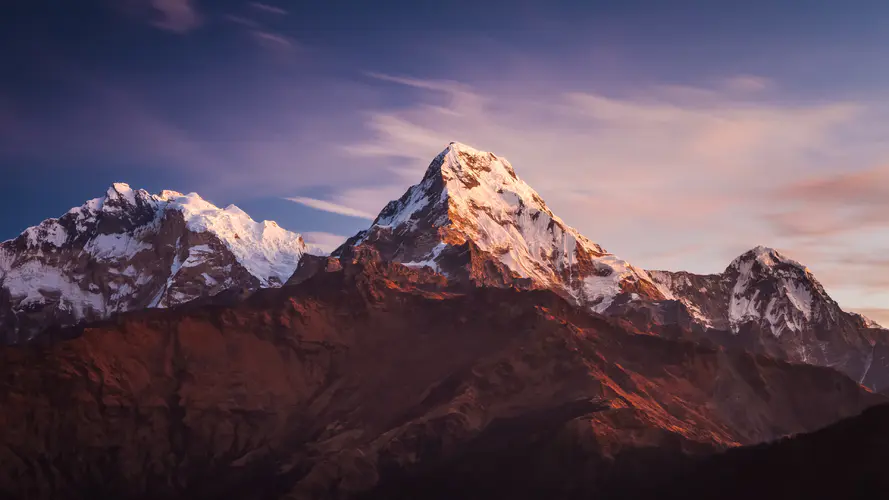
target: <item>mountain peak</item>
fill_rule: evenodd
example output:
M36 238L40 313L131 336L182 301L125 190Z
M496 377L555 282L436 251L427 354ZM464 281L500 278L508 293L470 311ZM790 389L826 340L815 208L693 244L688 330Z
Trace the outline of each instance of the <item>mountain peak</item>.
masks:
M400 199L392 201L383 209L370 228L349 240L345 245L374 244L384 259L416 266L429 266L445 275L463 272L465 268L485 262L508 273L507 283L514 279L530 283L532 287L554 289L575 302L587 305L597 312L604 312L618 295L623 294L663 299L670 293L655 284L645 272L610 254L566 224L550 210L536 191L518 177L509 161L492 153L479 150L461 143L451 142L430 164L421 182L411 187ZM472 263L455 266L454 262L468 257L459 247L470 245L480 253Z
M734 280L730 304L729 318L735 331L748 321L762 321L777 337L784 330L799 332L820 321L833 323L838 320L840 310L808 268L799 262L789 258L774 248L757 246L734 260L727 269L725 274Z
M789 267L796 268L805 273L809 272L807 267L795 260L789 258L779 251L771 247L759 245L737 257L730 265L728 269L734 269L738 270L755 262L761 268L765 270L773 270L779 267Z
M445 181L458 181L464 186L471 189L483 178L493 177L492 181L497 181L511 183L518 183L527 186L524 182L519 179L511 165L505 158L501 158L491 152L479 150L463 143L451 142L446 149L439 154L430 166L430 170L445 176Z
M106 191L106 197L111 198L117 198L121 196L130 196L133 192L133 190L128 183L114 182Z
M127 211L136 208L144 208L154 205L151 194L144 190L135 190L125 183L115 182L107 189L104 197L86 202L86 207L96 210L100 210L104 212L114 212Z

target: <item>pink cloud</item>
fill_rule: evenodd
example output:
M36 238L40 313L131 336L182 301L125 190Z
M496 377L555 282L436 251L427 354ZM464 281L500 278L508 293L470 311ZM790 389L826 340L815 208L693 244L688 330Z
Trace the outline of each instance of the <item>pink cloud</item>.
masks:
M770 215L771 221L783 231L805 236L827 236L859 231L872 227L889 227L889 166L880 166L849 172L843 172L801 179L779 189L777 193L780 198L788 203L790 207Z
M771 80L760 76L748 75L741 75L730 78L724 80L724 85L727 90L737 92L757 92L765 90L771 87L774 84Z

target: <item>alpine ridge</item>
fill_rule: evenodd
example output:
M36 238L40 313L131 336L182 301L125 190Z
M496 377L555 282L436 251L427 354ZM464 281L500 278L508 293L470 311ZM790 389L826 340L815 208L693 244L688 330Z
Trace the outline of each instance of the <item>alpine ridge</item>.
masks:
M68 325L105 318L115 313L140 308L169 307L232 288L252 289L281 285L293 272L306 247L300 235L287 231L270 221L256 222L233 204L221 210L198 195L166 191L154 195L122 183L116 183L108 188L104 196L90 200L57 219L48 219L0 245L0 321L7 343L28 340L46 327Z
M882 390L889 386L889 333L874 322L859 314L845 312L829 295L807 267L772 248L758 246L734 259L722 274L698 275L686 272L648 271L655 281L669 289L673 295L708 332L703 335L724 345L737 347L795 362L833 367L873 389Z
M421 183L411 187L400 199L389 202L368 229L349 239L334 255L338 255L347 247L364 244L374 246L384 259L410 266L428 266L450 278L481 284L550 289L572 302L584 306L597 313L606 313L616 303L643 299L660 300L672 298L669 290L653 281L647 272L608 252L566 224L548 208L543 199L520 178L507 160L492 153L479 151L461 143L453 142L429 164Z

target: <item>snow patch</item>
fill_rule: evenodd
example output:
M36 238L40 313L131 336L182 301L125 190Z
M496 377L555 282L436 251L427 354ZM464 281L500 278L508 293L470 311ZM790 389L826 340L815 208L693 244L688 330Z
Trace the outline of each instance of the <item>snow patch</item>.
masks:
M127 233L121 233L117 234L101 234L97 235L87 243L84 250L98 260L103 260L130 259L140 252L147 250L151 250L152 246L150 244L140 241Z
M3 284L18 308L24 308L36 306L57 300L60 308L71 313L78 320L83 319L89 311L101 314L105 313L105 304L101 295L83 289L60 270L33 260L25 262L6 272Z

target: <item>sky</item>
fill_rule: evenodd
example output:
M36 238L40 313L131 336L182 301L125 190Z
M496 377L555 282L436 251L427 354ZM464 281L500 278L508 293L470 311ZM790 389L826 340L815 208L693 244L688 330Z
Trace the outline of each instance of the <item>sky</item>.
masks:
M366 226L383 206L421 178L430 161L452 140L504 156L560 217L606 249L643 268L719 273L739 254L759 244L774 247L808 266L839 304L889 324L889 44L889 1L869 0L802 2L792 0L454 1L121 0L7 0L0 5L0 170L2 177L0 239L10 239L29 226L103 194L109 184L120 181L155 192L165 189L198 193L221 207L234 202L258 220L269 218L327 248Z

